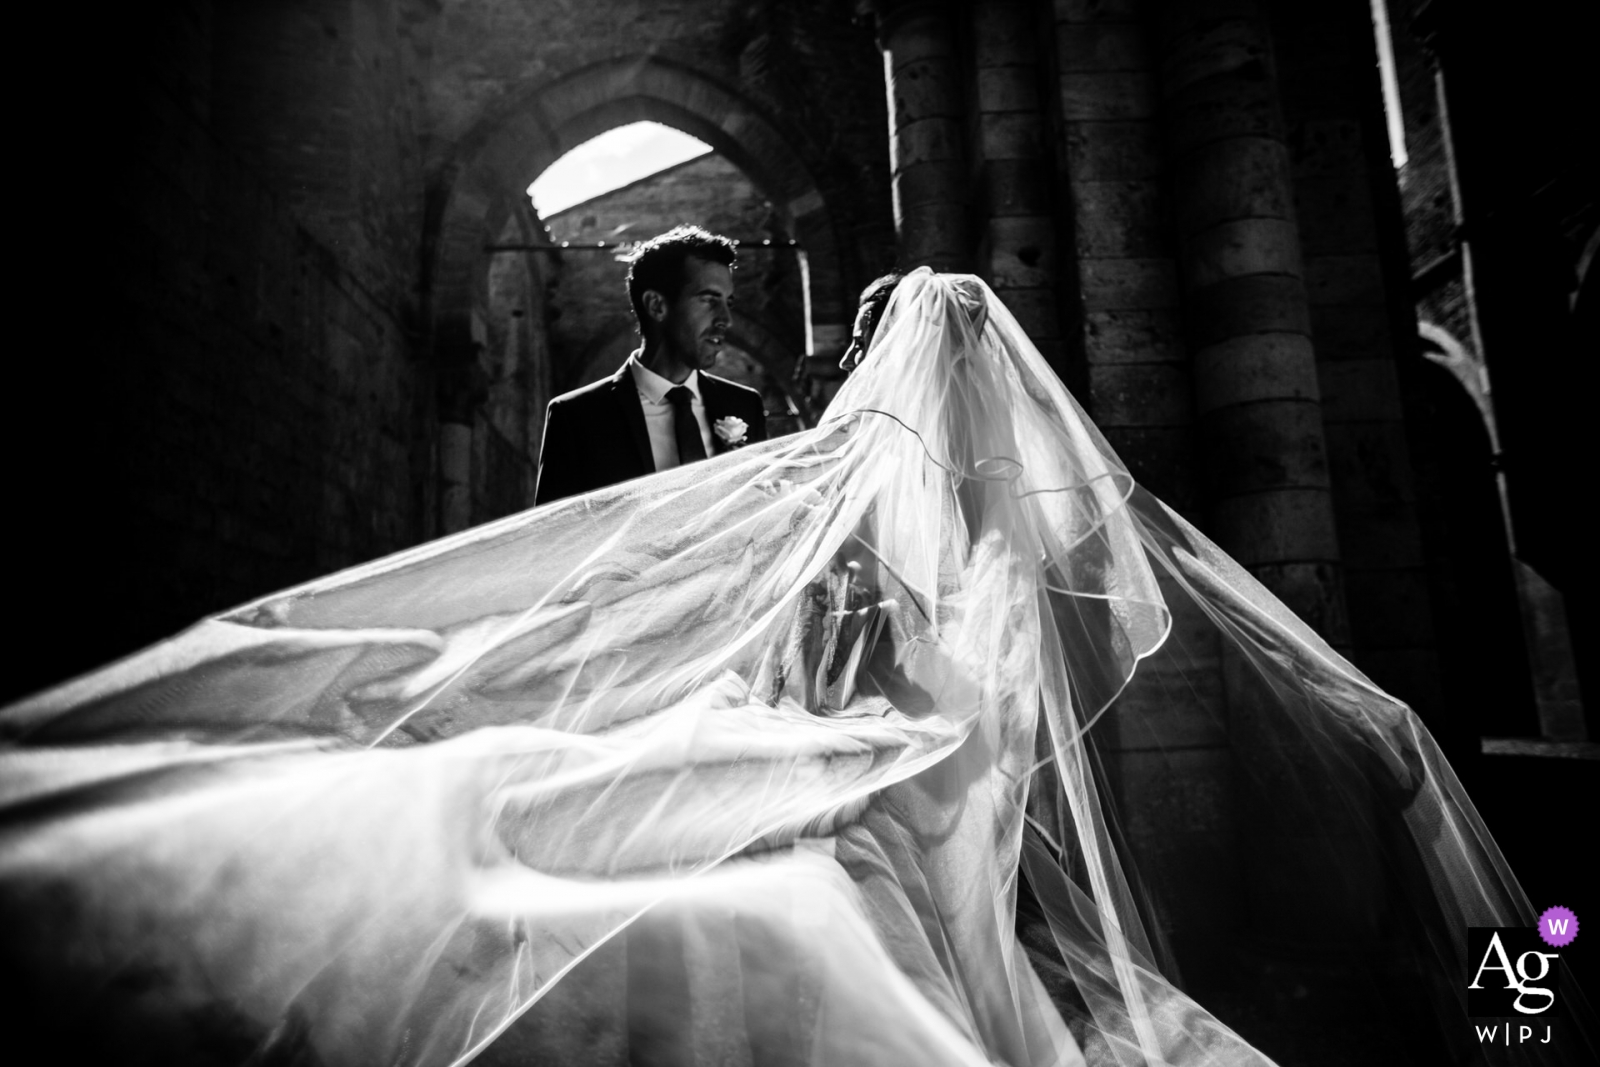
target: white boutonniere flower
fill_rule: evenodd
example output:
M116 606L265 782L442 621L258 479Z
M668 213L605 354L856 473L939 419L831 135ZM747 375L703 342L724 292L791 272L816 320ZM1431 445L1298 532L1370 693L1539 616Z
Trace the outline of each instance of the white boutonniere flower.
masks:
M712 427L715 435L728 447L736 447L747 442L748 426L742 419L730 416L717 419Z

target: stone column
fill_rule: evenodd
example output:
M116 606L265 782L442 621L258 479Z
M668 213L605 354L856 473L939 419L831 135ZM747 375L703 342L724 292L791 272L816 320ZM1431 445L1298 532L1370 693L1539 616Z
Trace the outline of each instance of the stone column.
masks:
M443 536L458 532L472 525L472 501L474 432L478 409L487 396L487 382L480 360L483 344L475 339L452 342L435 341L438 418L439 530ZM483 328L475 321L472 326L474 334Z
M978 120L978 205L984 216L977 267L1060 376L1066 378L1058 268L1060 251L1051 188L1055 175L1049 151L1046 115L1041 94L1041 21L1037 5L1026 0L979 0L970 13L975 52Z
M471 526L471 459L473 436L472 426L458 422L443 422L440 427L439 444L440 490L440 530L445 535L456 533Z
M949 6L934 0L887 1L880 5L880 43L885 53L891 129L890 146L894 208L901 263L905 268L928 265L937 270L970 270L972 266L962 80Z
M1309 624L1338 645L1346 641L1339 566L1317 374L1290 173L1267 32L1250 0L1184 0L1166 5L1158 26L1167 139L1199 423L1205 459L1210 533Z
M1083 398L1097 425L1139 482L1198 525L1203 525L1191 368L1183 327L1154 49L1140 4L1127 0L1060 0L1055 7L1054 55L1069 217L1066 271L1077 279L1083 310L1074 347L1085 365ZM1175 583L1165 580L1162 591L1175 612L1173 637L1161 654L1144 661L1113 713L1095 730L1140 880L1164 901L1163 922L1184 981L1209 989L1228 973L1236 930L1245 922L1233 761L1223 690L1221 645L1214 627Z
M1405 235L1387 143L1371 12L1340 0L1303 0L1273 8L1272 24L1280 71L1279 92L1290 142L1296 146L1292 176L1321 395L1321 404L1353 658L1379 685L1410 703L1436 731L1441 707L1427 575L1395 352L1410 350L1416 327Z
M1156 22L1170 176L1202 455L1208 532L1302 618L1337 646L1348 641L1317 370L1290 170L1268 28L1251 0L1171 0ZM1381 921L1383 873L1364 828L1372 800L1358 754L1308 745L1291 718L1300 695L1267 687L1247 659L1229 648L1224 673L1230 743L1241 784L1242 875L1250 921L1238 944L1290 970L1258 969L1310 986L1354 973L1342 963L1325 974L1325 964L1372 945Z

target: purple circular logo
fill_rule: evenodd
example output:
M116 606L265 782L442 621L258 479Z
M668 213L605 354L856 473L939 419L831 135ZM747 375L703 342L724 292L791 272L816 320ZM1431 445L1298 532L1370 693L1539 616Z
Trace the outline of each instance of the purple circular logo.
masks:
M1546 910L1539 918L1537 926L1539 936L1549 946L1559 948L1570 944L1577 936L1579 924L1574 912L1564 906L1555 906Z

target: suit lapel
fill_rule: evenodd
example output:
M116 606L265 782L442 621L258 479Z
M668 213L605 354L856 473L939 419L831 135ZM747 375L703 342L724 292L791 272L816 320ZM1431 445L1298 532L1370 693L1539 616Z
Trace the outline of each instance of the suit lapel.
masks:
M719 455L728 450L726 443L715 433L715 425L718 419L729 414L724 405L726 401L726 394L721 386L721 382L702 371L699 377L701 398L708 426L712 428L713 455Z
M655 464L637 388L627 362L612 379L612 395L630 435L643 473L647 474L655 472Z

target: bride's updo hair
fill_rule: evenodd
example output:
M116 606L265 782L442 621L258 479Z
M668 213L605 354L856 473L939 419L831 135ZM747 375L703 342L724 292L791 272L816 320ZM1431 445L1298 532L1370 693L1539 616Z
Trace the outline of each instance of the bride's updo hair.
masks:
M989 310L984 287L979 279L971 275L944 275L957 306L965 313L974 335L981 336L988 320Z
M864 335L868 344L896 287L905 276L902 272L892 271L870 282L862 292L860 298L860 307L869 309Z

